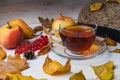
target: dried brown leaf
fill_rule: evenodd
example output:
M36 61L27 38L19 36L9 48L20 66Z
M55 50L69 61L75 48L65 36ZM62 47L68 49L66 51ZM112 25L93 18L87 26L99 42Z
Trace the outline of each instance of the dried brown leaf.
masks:
M35 33L39 31L42 31L43 29L43 27L41 26L37 26L33 29Z
M47 19L41 18L43 17L38 17L38 19L42 26L44 26L46 28L51 28L52 26L52 24L54 20L53 18L51 19L45 18Z
M40 34L36 34L32 35L33 36L29 39L32 39L41 35L42 35L43 32L38 33Z
M0 80L9 80L5 78L7 78L7 75L4 73L13 73L11 74L19 73L24 70L28 68L29 68L29 64L27 62L26 58L21 58L20 54L15 54L14 56L12 55L8 55L8 57L6 61L0 61ZM15 80L17 80L16 78ZM11 80L11 79L10 78L10 80ZM12 78L12 80L13 80L13 79ZM22 80L23 80L23 79L22 78Z
M50 49L50 44L45 45L47 46L42 47L40 51L38 52L38 56L40 56L46 54Z
M7 62L11 63L17 68L21 71L26 69L30 67L29 66L27 62L27 59L25 58L21 58L20 54L15 54L14 56L10 55L8 55Z

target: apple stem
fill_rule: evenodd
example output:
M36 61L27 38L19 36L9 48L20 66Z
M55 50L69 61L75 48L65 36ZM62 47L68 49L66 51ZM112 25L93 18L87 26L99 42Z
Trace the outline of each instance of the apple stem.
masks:
M11 30L11 24L10 26L9 22L7 22L9 30L10 28Z
M61 13L60 15L63 19L64 21L64 17Z

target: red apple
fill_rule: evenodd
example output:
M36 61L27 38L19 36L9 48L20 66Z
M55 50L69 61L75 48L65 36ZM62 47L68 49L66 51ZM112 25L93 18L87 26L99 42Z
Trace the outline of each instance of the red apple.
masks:
M52 25L52 29L54 30L58 30L60 25L60 23L62 28L75 25L75 22L71 17L65 16L60 15L60 16L55 19L54 20L53 24Z
M23 38L23 32L21 28L17 25L12 25L14 24L10 25L7 25L3 27L0 27L0 46L1 44L4 48L11 49L18 47L16 46L18 45L22 42Z

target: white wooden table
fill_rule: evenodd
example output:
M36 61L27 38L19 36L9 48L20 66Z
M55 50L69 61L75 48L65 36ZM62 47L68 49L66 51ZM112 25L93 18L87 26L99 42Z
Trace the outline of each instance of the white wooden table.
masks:
M9 20L10 20L14 18L21 18L23 19L32 27L39 25L41 25L40 24L37 18L40 16L44 18L48 17L49 18L54 18L58 16L62 13L64 15L70 16L71 17L75 19L77 19L79 13L83 5L85 4L90 0L75 0L77 1L69 0L65 0L67 1L61 0L25 0L20 1L12 0L4 0L6 1L1 1L0 6L0 25L6 24L5 23ZM94 58L87 60L72 60L71 63L72 68L71 69L71 73L65 74L64 75L52 76L49 75L44 73L42 69L42 66L44 62L46 55L37 57L36 59L32 60L28 60L28 62L30 66L30 68L22 72L25 75L30 75L36 78L46 78L49 80L69 80L69 77L73 74L80 71L80 70L84 70L83 71L87 80L99 80L94 78L96 78L96 76L90 66L91 65L99 65L105 63L110 60L114 61L115 67L116 65L115 74L114 72L116 80L120 80L120 54L112 53L110 53L106 50L104 55ZM49 53L51 59L56 60L63 64L65 64L66 60L66 58L61 57L57 55L51 51ZM6 53L9 54L13 55L14 54L14 50L6 50ZM117 47L120 47L120 45L119 43ZM113 49L112 47L111 49Z

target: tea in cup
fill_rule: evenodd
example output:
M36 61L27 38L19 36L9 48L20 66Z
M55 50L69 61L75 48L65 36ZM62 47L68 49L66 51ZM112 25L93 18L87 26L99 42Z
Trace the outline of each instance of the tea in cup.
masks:
M90 26L86 25L73 25L75 26L71 26L63 28L61 28L60 26L59 31L63 45L71 52L76 54L83 55L83 52L87 50L89 50L89 49L92 45L95 40L96 36L96 32L97 26L95 25Z

